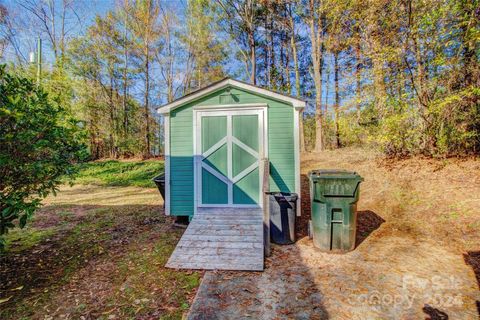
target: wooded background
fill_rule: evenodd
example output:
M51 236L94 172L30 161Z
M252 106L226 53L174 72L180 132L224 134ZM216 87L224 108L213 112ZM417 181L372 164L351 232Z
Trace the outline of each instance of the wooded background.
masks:
M439 156L478 154L480 150L480 6L479 0L367 0L291 0L285 1L263 0L199 0L171 1L149 0L119 0L108 3L73 0L0 0L0 62L6 63L10 71L35 79L37 70L28 53L34 51L36 38L42 38L44 45L41 84L48 93L68 110L85 130L92 159L162 155L162 119L155 114L156 107L227 76L247 81L266 88L306 99L309 104L303 115L302 150L313 151L352 145L362 145L380 149L390 156L426 155Z

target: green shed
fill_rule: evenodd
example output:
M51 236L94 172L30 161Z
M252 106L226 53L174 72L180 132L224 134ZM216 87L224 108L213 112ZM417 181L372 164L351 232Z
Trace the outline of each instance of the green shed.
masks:
M263 208L262 186L263 168L260 164L263 159L268 159L270 170L270 191L293 192L298 193L297 211L300 215L300 171L299 130L300 112L305 106L305 101L239 81L227 78L189 94L161 107L157 111L164 116L165 134L165 213L168 215L193 217L201 207L252 208Z

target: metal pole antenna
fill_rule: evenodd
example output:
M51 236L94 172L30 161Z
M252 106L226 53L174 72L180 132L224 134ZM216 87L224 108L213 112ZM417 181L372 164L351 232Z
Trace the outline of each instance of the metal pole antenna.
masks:
M37 85L40 85L41 77L42 56L42 43L41 38L38 38L37 43Z

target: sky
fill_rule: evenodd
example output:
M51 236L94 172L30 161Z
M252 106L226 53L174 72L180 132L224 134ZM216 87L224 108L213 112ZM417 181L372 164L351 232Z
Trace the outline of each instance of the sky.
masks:
M30 52L36 51L37 38L40 37L43 39L42 51L43 49L43 62L47 67L53 63L53 54L47 34L40 31L44 29L37 26L31 21L39 21L32 14L25 9L25 6L33 6L42 1L53 1L55 7L59 10L63 0L0 0L0 4L2 4L9 9L10 18L15 20L17 28L14 31L18 50L9 47L5 54L4 60L8 62L16 59L16 55L20 55L24 61L28 61ZM109 11L115 8L116 3L124 0L72 0L76 14L72 14L67 17L67 28L68 32L67 37L76 37L84 33L90 24L91 25L96 15L104 16ZM170 10L175 10L177 15L181 17L186 7L186 0L168 0L161 3ZM231 57L224 69L231 76L235 73L243 73L243 63L238 61ZM324 99L328 96L329 105L333 103L333 76L328 80L329 86L328 91L326 84L327 80L325 75L324 92ZM249 80L245 79L240 78L240 80Z
M52 62L51 48L48 44L48 40L47 35L41 32L42 28L36 28L31 22L36 19L24 7L37 3L49 1L53 1L56 7L59 8L63 0L0 0L0 4L8 8L10 17L16 21L15 37L17 40L21 55L28 60L29 53L35 51L38 37L42 38L43 44L42 48L44 55L44 61L48 63ZM76 36L84 33L86 29L93 21L97 14L102 16L114 8L116 0L73 0L76 10L80 19L70 16L67 22L70 28L69 36ZM10 60L15 57L15 53L11 47L6 53L6 61Z

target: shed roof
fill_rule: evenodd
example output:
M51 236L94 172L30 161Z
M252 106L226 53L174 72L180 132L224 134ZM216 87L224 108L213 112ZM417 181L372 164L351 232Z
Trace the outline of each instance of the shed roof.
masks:
M217 90L230 86L236 88L241 89L269 97L273 99L290 103L295 109L303 109L306 105L306 101L284 94L275 92L271 90L265 89L245 82L232 79L228 77L190 93L184 96L158 108L157 107L157 112L163 114L167 114L178 107L207 95Z

